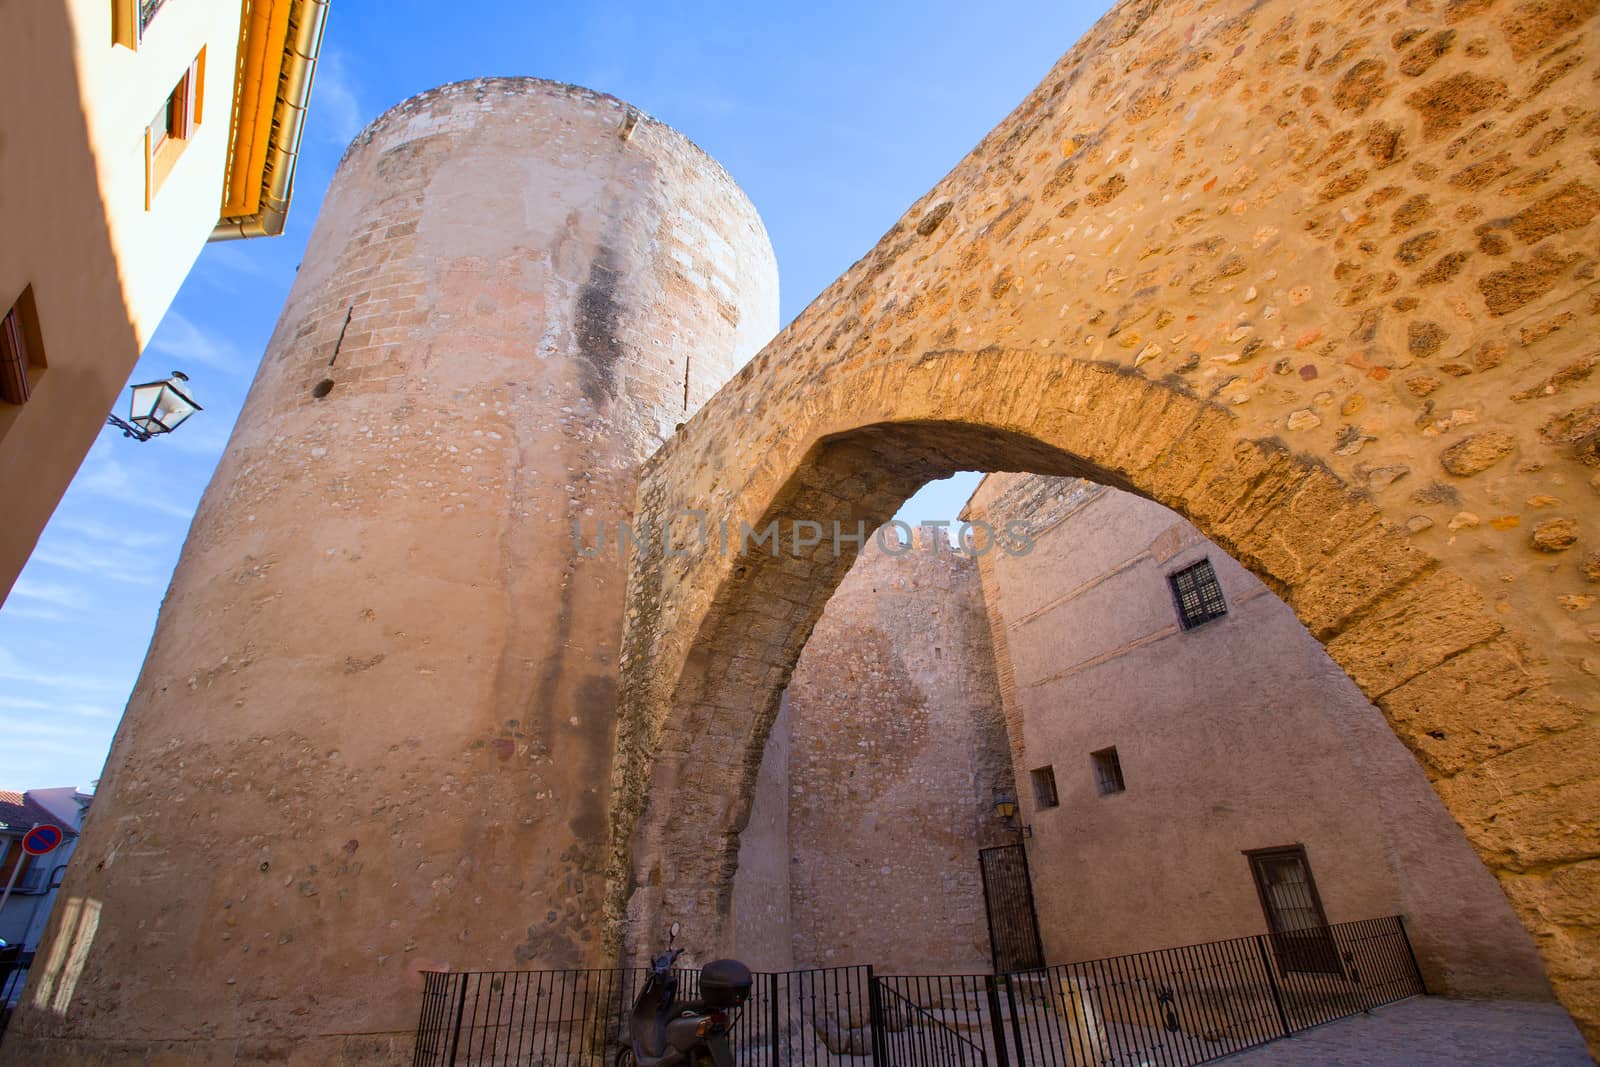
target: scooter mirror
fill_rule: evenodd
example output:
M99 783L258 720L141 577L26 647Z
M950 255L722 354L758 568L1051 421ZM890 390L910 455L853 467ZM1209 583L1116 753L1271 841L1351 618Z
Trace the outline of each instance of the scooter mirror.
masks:
M681 923L674 921L669 928L669 945L674 941L681 931Z

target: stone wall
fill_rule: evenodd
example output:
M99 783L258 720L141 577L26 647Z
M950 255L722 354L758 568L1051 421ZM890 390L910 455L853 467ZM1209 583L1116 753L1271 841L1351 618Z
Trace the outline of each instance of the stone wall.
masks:
M793 965L802 968L871 963L888 973L969 973L989 969L989 944L977 849L1015 840L993 820L993 790L1013 788L977 571L972 561L918 530L917 540L895 552L873 547L859 557L814 629L789 686L763 762L750 824L742 834L734 907L742 946L751 910L762 906L755 885L766 885L773 826L768 820L769 790L786 780L789 800L786 848Z
M804 967L870 962L891 973L970 972L987 970L990 950L976 850L1008 838L993 817L993 789L1013 790L976 567L921 531L899 557L873 547L861 555L824 610L789 683L792 899L795 962Z
M1404 912L1430 991L1455 995L1547 998L1550 992L1531 940L1413 760L1374 708L1276 596L1175 513L1126 493L1072 479L991 474L973 497L967 514L997 526L1019 522L1035 540L1028 554L985 553L983 575L986 610L1015 670L1006 716L1022 728L1012 750L1034 836L1028 843L1043 937L1052 960L1082 959L1251 934L1266 928L1245 850L1303 843L1330 923ZM1227 615L1186 631L1180 624L1167 575L1209 559L1227 601ZM1089 753L1115 746L1127 790L1101 795ZM1031 770L1052 768L1060 806L1043 808L1027 784Z

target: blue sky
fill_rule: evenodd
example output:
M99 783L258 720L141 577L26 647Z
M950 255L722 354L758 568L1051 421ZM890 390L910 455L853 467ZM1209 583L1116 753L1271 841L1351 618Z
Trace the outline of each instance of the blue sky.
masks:
M723 164L757 205L771 236L779 262L782 316L786 322L873 244L893 222L1013 108L1102 11L1101 3L1019 1L1000 6L960 3L549 3L542 0L491 0L459 5L391 0L334 0L287 232L281 238L208 246L130 378L138 382L184 370L205 410L171 438L140 444L103 431L0 613L0 789L88 784L98 776L128 693L133 686L187 527L237 416L343 147L368 122L394 103L439 84L484 75L532 75L573 82L617 95L684 132ZM970 474L919 492L902 516L952 519L977 480Z

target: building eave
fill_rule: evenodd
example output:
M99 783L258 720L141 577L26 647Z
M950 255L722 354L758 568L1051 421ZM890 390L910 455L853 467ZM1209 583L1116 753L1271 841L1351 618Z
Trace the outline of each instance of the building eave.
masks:
M283 232L292 195L294 175L330 0L243 0L238 67L235 79L229 148L220 217L209 239L214 241L277 235Z

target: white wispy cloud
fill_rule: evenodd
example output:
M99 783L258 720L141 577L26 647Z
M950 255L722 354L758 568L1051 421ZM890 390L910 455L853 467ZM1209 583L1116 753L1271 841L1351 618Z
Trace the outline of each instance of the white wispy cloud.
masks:
M0 720L0 724L8 736L8 743L14 743L17 735L29 736L37 738L86 738L98 736L98 732L73 723L39 718L20 719L7 717Z
M148 485L137 482L132 471L98 442L90 453L73 484L74 489L126 504L142 506L165 515L188 520L192 515L192 508L188 508L151 493Z
M34 578L25 576L18 579L12 587L10 596L68 609L80 609L89 607L92 601L85 590L63 584L40 581Z
M115 717L121 713L108 705L73 702L50 701L16 696L0 696L0 710L31 711L46 711L59 714L73 715L86 718L103 719Z
M186 365L201 365L223 370L238 370L241 364L239 353L232 343L203 329L176 310L169 310L150 342L149 351L169 357L181 370Z
M8 739L7 746L8 754L15 756L20 753L57 755L75 757L82 757L97 750L104 751L105 741L101 738L89 735L83 735L75 741L58 738L46 738L23 736Z
M52 520L52 524L60 529L131 550L166 543L170 538L162 534L146 530L115 525L92 518L60 516Z
M253 254L243 246L246 242L219 242L207 246L197 266L202 268L219 267L234 274L266 280L281 281L281 272L273 269L263 257Z
M6 602L3 608L3 613L6 618L24 619L39 622L71 622L72 615L53 608L19 602L13 599Z
M331 49L325 46L317 64L310 108L310 119L322 140L338 146L346 145L361 131L363 114L358 95L358 87L350 71L345 55L339 49Z
M14 653L0 647L0 679L66 690L119 694L126 690L126 684L93 677L81 672L62 672L54 673L33 669L20 662Z
M168 439L163 442L163 447L180 453L214 458L220 456L228 443L233 427L233 418L224 416L222 412L207 410L193 417Z
M105 545L97 545L54 538L41 542L32 556L32 560L81 574L91 574L130 584L150 585L158 581L153 561L141 554Z

